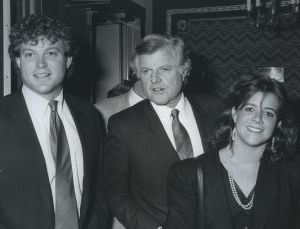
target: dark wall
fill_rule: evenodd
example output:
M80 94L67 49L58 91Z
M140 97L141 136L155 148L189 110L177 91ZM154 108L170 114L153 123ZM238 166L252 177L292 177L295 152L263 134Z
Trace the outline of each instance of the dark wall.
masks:
M224 96L228 88L238 75L256 68L272 66L279 67L284 67L285 85L291 98L296 101L300 99L300 27L298 22L295 27L282 30L278 33L267 29L260 28L256 28L244 9L233 11L218 11L214 13L204 13L200 11L195 12L176 13L171 16L171 33L181 36L192 51L193 69L190 76L190 86L186 89L192 93L203 92L212 92ZM246 0L201 0L187 0L183 1L179 0L154 0L154 32L166 32L166 11L169 9L182 9L193 8L229 6L246 4ZM184 25L179 29L180 22Z
M162 33L166 31L166 28L165 23L161 23L166 21L166 10L169 9L193 8L215 6L232 5L245 4L247 0L154 0L153 3L153 29L154 33Z

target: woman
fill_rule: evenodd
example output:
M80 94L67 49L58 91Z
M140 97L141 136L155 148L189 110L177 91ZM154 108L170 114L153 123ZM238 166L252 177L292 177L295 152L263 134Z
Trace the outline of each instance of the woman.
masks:
M218 123L218 128L212 142L212 152L201 156L196 159L189 159L176 163L171 169L168 182L168 200L169 210L166 225L167 229L203 229L198 224L199 205L197 198L197 189L196 166L199 162L202 166L204 179L204 221L205 229L237 229L244 228L277 229L292 229L297 228L296 219L299 214L299 207L295 198L296 192L296 186L284 161L291 156L292 149L296 139L296 129L288 116L285 92L282 85L269 77L254 74L245 75L233 86L229 100L229 108L221 116Z

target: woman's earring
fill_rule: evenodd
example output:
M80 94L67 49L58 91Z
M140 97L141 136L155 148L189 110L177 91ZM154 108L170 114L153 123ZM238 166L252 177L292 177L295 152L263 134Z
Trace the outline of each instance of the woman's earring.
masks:
M274 152L276 151L275 146L275 139L276 138L272 137L270 149L273 153Z
M236 128L234 127L233 131L232 129L231 138L232 142L235 140L236 136Z

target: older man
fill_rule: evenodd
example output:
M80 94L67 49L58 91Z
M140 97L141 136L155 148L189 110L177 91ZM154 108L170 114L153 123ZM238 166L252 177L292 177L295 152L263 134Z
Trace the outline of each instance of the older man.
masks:
M108 134L105 143L105 172L108 179L108 192L110 208L119 221L127 228L134 229L156 229L165 222L167 210L166 197L166 183L168 171L171 165L176 161L190 157L194 157L206 152L208 146L207 141L213 129L215 117L221 111L222 103L218 99L206 96L187 97L182 93L182 88L187 79L191 63L183 41L178 37L166 35L153 34L145 37L135 49L135 67L137 76L141 81L142 87L147 99L111 117L108 122Z

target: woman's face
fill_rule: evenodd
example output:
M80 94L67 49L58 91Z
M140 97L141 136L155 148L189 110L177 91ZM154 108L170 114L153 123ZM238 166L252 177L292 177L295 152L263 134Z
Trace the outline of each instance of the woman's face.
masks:
M235 141L251 146L255 147L264 145L272 136L277 122L279 105L279 99L275 94L271 93L255 92L245 104L244 106L236 110L233 107L232 114L236 129L236 134Z

